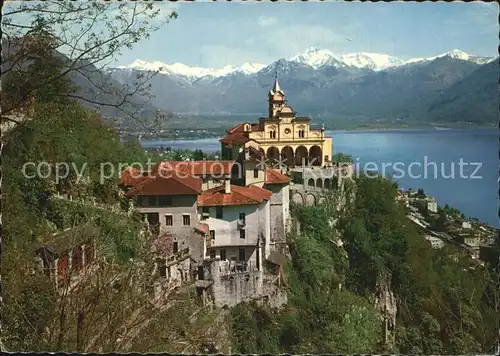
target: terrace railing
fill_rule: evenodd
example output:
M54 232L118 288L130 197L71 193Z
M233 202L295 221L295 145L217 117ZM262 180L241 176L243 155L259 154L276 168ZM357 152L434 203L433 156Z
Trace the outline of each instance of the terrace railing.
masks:
M253 262L237 261L220 261L219 268L220 276L222 277L239 274L253 272L258 270L256 266Z

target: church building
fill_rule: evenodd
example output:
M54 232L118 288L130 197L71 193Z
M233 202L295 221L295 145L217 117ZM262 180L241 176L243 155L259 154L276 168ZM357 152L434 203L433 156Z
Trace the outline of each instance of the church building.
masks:
M287 104L284 91L280 87L276 77L273 88L268 93L268 116L260 118L258 123L244 122L226 131L228 135L220 139L221 144L222 158L228 160L238 160L242 152L246 152L250 149L258 149L271 164L278 162L289 167L295 167L310 164L316 166L324 166L330 164L332 156L332 138L324 135L324 128L312 129L310 124L311 118L297 116L293 108Z

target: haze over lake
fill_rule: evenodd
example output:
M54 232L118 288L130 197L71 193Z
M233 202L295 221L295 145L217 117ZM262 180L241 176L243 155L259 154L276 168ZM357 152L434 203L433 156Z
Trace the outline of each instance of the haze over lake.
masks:
M425 129L421 130L359 131L327 131L327 135L333 137L333 153L343 152L352 156L358 169L377 170L381 172L385 163L385 176L394 175L394 180L399 182L401 188L422 188L427 193L435 197L441 206L447 204L461 210L466 216L475 217L494 226L499 226L498 211L498 130L492 129L448 130ZM169 147L183 149L192 149L199 148L206 152L214 152L220 150L219 138L166 141L142 141L143 147ZM462 159L462 173L459 166Z

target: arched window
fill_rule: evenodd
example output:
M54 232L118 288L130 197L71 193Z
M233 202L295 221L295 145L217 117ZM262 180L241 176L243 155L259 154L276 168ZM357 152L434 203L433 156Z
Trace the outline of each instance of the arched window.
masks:
M268 133L270 133L270 137L271 139L275 139L276 137L276 131L274 130L272 130Z

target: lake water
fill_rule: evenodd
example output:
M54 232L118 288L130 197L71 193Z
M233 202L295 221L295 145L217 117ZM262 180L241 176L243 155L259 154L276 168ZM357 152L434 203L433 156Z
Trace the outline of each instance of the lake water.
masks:
M403 188L420 188L437 199L440 206L447 204L460 210L467 216L477 218L492 225L499 226L498 212L499 208L498 200L499 188L498 182L499 172L499 132L495 129L451 130L425 129L421 130L359 131L330 131L326 134L333 137L333 153L341 152L352 156L358 171L375 170L392 177ZM221 149L217 138L210 139L165 141L143 141L142 144L146 147L160 146L187 149L199 148L207 152L214 152Z

